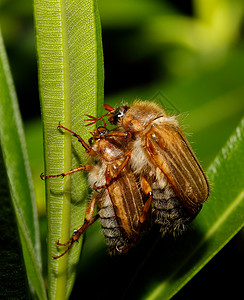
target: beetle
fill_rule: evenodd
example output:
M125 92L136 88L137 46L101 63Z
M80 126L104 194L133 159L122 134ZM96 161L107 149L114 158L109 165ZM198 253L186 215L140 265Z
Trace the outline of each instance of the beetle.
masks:
M58 246L68 246L66 250L60 255L53 258L58 259L68 252L74 242L78 240L85 230L99 218L101 223L103 233L111 254L127 252L134 244L146 227L150 219L152 195L151 188L146 179L141 176L138 180L127 163L130 158L130 154L126 152L127 144L127 138L119 135L112 135L102 139L109 131L104 127L98 127L89 141L91 145L90 147L79 135L59 124L58 127L69 132L75 136L85 149L88 154L94 158L94 165L81 166L73 170L55 175L47 175L41 174L42 179L50 177L62 177L80 171L88 171L88 177L89 183L93 190L92 198L87 207L84 223L74 231L72 237L65 243L56 242ZM97 214L94 215L95 208L97 205Z
M105 105L105 109L109 112L99 118L91 117L86 121L92 121L89 125L97 122L97 120L107 117L110 124L118 126L116 130L108 133L108 135L116 135L118 130L121 137L123 135L129 139L127 150L131 157L129 163L131 168L135 175L143 176L151 186L153 194L153 211L152 211L154 222L160 224L162 233L173 232L180 232L185 229L185 225L189 223L194 219L201 209L203 204L207 199L209 195L209 186L207 178L198 160L185 136L180 128L177 120L175 116L169 116L160 105L150 101L135 101L131 106L127 105L123 105L115 109L109 105Z

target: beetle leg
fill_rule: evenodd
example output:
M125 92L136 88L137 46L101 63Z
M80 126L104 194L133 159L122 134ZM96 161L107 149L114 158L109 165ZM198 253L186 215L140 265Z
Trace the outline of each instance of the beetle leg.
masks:
M110 171L109 168L107 168L105 174L106 184L101 186L98 186L98 188L94 182L94 184L93 188L96 192L99 188L100 189L110 186L113 181L117 178L123 169L127 164L131 156L131 153L128 149L125 154L125 158L123 162L121 164L116 171L116 173L112 176Z
M129 132L120 132L112 131L106 134L100 135L99 138L105 138L111 136L119 137L123 137L127 140L130 140L132 136L133 135Z
M58 246L68 246L68 247L61 255L53 257L54 259L58 259L67 253L72 246L75 241L79 242L78 241L78 240L85 230L96 221L99 217L99 215L97 215L93 216L94 211L96 203L96 199L95 198L90 201L86 211L85 219L83 225L74 230L74 231L71 238L66 243L62 243L56 242Z
M77 134L69 129L61 125L59 121L58 129L59 128L61 128L71 133L72 133L73 136L75 136L85 149L87 153L91 156L95 156L96 154L96 153L92 148L88 146L86 142Z
M84 170L87 171L91 171L93 167L94 166L88 165L86 166L82 166L71 170L66 172L55 175L46 175L42 173L40 176L42 180L43 179L47 177L63 177L70 174Z
M124 138L129 139L130 139L132 135L130 132L116 132L112 131L105 135L106 137L109 136L126 137Z
M107 184L100 186L96 186L96 183L94 183L93 188L93 190L98 191L100 189L106 188L107 186Z
M152 194L152 189L150 185L146 179L142 176L141 175L140 181L142 189L144 193L144 194L148 196L148 198L144 205L143 211L139 219L140 223L143 224L147 219L148 214L150 211L152 200L153 192Z
M131 153L128 149L125 154L125 158L124 160L117 170L116 175L115 174L114 178L117 178L120 173L127 164L129 160L131 157Z

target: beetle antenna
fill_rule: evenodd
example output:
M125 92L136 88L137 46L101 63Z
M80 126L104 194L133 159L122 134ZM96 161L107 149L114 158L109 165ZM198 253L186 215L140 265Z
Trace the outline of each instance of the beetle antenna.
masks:
M86 116L90 118L90 119L83 120L88 122L91 121L90 123L85 125L85 126L89 126L94 124L98 122L98 121L102 119L106 116L110 114L111 113L107 113L98 118L95 117L90 115L84 115Z
M88 115L84 115L90 118L83 121L91 122L90 123L85 125L85 126L89 126L94 124L98 122L98 121L102 119L104 123L105 128L107 127L105 126L111 123L106 124L104 120L103 119L104 117L109 115L114 109L113 107L107 104L106 105L105 103L104 108L109 112L105 114L98 118L87 114Z

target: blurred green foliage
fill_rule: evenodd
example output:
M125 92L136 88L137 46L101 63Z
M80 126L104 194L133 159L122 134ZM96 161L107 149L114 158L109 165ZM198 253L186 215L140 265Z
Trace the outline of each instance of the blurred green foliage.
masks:
M180 114L180 120L204 168L208 166L239 122L244 112L244 37L243 32L244 0L194 0L190 1L130 0L98 0L100 10L103 33L105 72L105 102L111 105L117 105L122 101L131 101L136 98L147 99L156 99L162 103L170 113ZM19 98L21 111L24 118L28 149L34 180L39 213L42 218L45 214L44 185L39 178L39 174L43 171L42 136L39 108L37 80L32 1L26 0L0 0L0 24L5 42ZM97 254L101 248L101 243L95 247L85 246L84 257ZM95 239L91 233L90 242L103 239L97 232L98 224L88 231L98 235ZM45 227L42 233L42 240L45 241Z

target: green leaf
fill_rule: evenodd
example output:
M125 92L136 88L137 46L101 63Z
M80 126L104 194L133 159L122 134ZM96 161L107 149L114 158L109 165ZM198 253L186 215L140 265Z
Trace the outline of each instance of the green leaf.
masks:
M29 279L40 299L46 299L44 284L41 274L41 262L40 247L39 232L37 212L34 196L32 178L29 165L25 143L23 127L12 79L4 47L2 38L0 33L0 122L0 139L4 162L6 169L11 197L17 220L19 232L21 240L26 268Z
M62 132L57 129L58 122L77 133L87 140L93 127L84 127L85 114L94 115L101 114L103 102L103 61L100 23L96 1L72 0L67 1L55 0L35 0L35 12L36 32L39 72L39 79L44 135L45 174L57 174L88 163L82 147L68 132ZM66 249L58 249L56 241L64 242L68 241L74 229L81 225L84 219L85 210L88 202L88 187L85 174L81 172L62 178L49 178L46 182L46 189L48 224L48 269L49 299L61 299L68 298L72 288L75 277L75 267L79 259L82 238L73 246L69 253L57 260L52 259Z
M243 226L244 224L243 214L244 204L244 190L243 186L244 178L244 170L242 164L244 153L244 118L225 146L211 165L207 172L211 187L211 192L209 200L204 204L201 212L194 223L194 231L190 232L178 242L174 245L175 249L170 249L170 255L165 267L166 271L161 277L160 281L151 288L146 299L169 299L175 294L200 270L218 253Z

